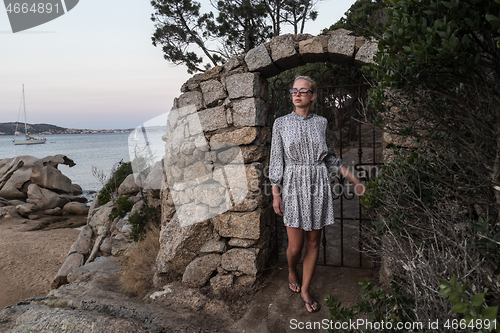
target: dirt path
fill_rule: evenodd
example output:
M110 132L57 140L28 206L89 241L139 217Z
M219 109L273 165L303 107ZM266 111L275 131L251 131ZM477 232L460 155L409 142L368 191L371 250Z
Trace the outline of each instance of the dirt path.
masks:
M50 285L55 275L66 258L67 253L73 243L77 239L79 231L72 228L63 228L47 230L32 230L38 223L27 220L0 219L0 310L9 305L13 305L22 300L32 297L47 295L50 290Z

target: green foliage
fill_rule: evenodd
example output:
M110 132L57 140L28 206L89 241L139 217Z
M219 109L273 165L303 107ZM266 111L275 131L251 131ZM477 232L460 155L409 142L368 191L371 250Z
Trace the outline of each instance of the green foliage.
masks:
M128 220L132 226L130 236L131 239L137 242L141 240L145 235L147 230L152 226L158 226L160 221L160 212L154 207L149 205L145 202L141 209L130 214Z
M100 191L98 195L98 201L99 205L103 205L111 200L111 195L116 192L118 188L128 175L133 173L132 167L130 162L125 162L121 161L116 165L114 167L111 176L109 180L106 184Z
M335 30L341 28L352 31L358 36L373 37L381 37L387 18L384 10L386 7L385 1L381 0L357 0L344 15L341 19L327 29L324 29L322 33L325 34L329 31Z
M394 323L401 322L411 322L415 320L412 311L416 305L415 301L408 293L404 292L400 285L396 281L391 281L391 293L386 292L367 279L364 279L358 282L362 286L362 290L359 294L362 299L352 306L348 308L342 306L341 302L337 302L334 296L326 296L325 299L328 309L330 320L334 322L348 322L357 318L363 318L370 322L390 322ZM366 327L357 327L360 329L346 330L342 332L356 333L361 332L372 332ZM401 330L395 330L395 323L392 329L383 329L379 332L401 332ZM336 332L329 328L328 332Z
M385 89L389 87L401 89L407 93L419 88L438 92L435 102L448 103L456 103L455 98L462 98L468 89L475 91L479 85L492 89L495 85L493 81L498 79L499 69L497 65L498 51L495 41L500 36L499 31L491 25L498 22L491 15L498 15L500 6L497 2L488 0L456 0L448 1L390 0L390 7L387 11L388 21L383 37L379 42L379 52L376 57L377 65L367 70L381 85L371 93L372 102L376 105L380 105L386 100ZM493 86L488 87L491 82Z
M206 70L213 66L221 65L229 58L243 53L275 36L280 35L282 24L291 25L297 33L302 33L306 22L310 20L315 20L317 16L315 6L320 0L227 0L209 1L215 11L207 11L203 15L200 2L192 0L152 0L151 4L155 11L151 18L155 22L156 30L152 37L153 46L161 46L166 60L176 65L186 65L189 73L193 73ZM204 57L209 58L206 64Z
M123 218L132 208L134 204L133 202L129 200L130 196L131 195L124 195L119 197L116 201L116 205L112 210L112 211L109 216L109 218L112 222L116 217L120 217Z
M456 330L469 328L481 333L492 332L500 332L497 316L498 310L498 306L488 307L484 307L485 299L485 294L481 293L475 294L469 297L469 293L467 291L467 281L462 285L457 282L457 278L454 274L450 282L440 279L440 288L439 295L446 297L447 300L454 304L452 311L459 314L463 314L463 320L452 322L452 329Z

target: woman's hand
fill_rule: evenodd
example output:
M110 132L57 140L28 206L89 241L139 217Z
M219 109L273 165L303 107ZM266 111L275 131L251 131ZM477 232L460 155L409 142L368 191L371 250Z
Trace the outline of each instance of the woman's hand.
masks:
M360 182L355 185L354 186L354 191L356 195L360 196L364 194L366 189L365 185L362 183Z
M276 214L280 216L283 216L282 209L282 200L280 195L273 195L273 207Z

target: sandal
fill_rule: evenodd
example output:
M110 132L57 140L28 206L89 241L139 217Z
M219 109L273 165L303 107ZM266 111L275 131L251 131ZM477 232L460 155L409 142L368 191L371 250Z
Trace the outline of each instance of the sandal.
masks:
M309 311L309 308L308 310L306 305L306 309L309 313L313 313L318 312L321 308L320 304L312 298L312 301L310 303L304 300L301 295L301 297L305 304L310 306L310 307L312 311ZM316 310L313 306L313 304L315 304L317 305Z
M301 289L301 284L298 272L298 270L296 270L296 275L299 282L297 283L296 284L289 281L289 283L288 287L291 292L295 293L299 293L301 292L300 287ZM290 286L290 285L293 286L293 290Z

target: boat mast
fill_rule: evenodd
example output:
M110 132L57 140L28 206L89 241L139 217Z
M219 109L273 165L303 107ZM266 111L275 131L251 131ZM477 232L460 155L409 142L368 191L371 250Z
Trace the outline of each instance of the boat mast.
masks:
M23 83L22 93L23 99L24 115L25 134L26 136L28 135L27 130L26 120L27 121L26 115L25 98L24 89L24 85Z

